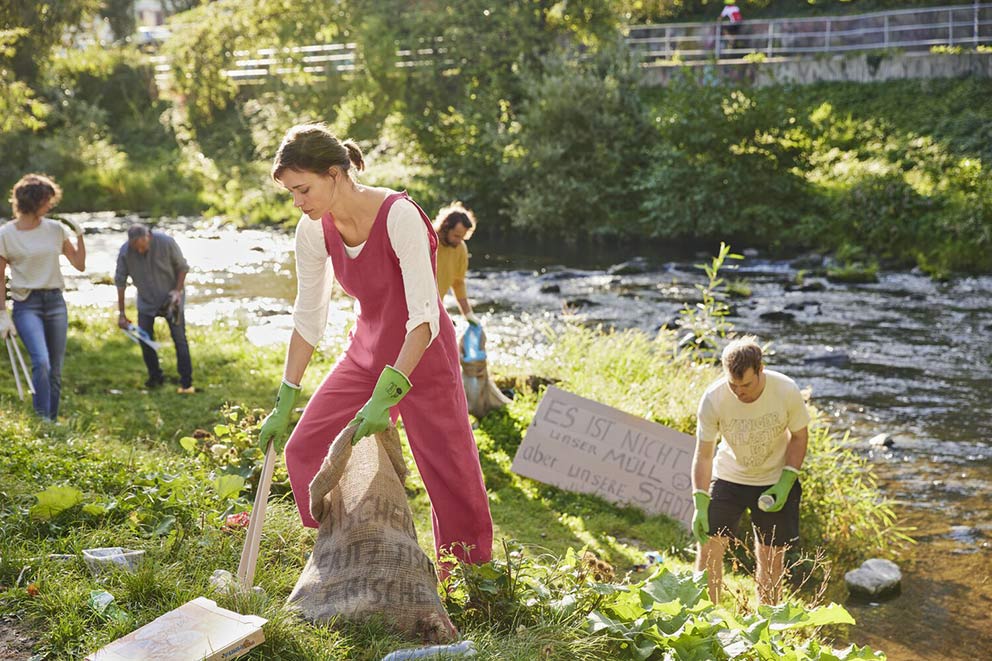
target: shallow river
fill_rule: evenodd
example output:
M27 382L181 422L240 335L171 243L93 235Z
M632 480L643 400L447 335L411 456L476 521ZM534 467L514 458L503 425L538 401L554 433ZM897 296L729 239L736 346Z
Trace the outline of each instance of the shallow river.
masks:
M751 256L730 277L746 279L753 296L735 303L734 326L774 342L771 364L813 390L814 402L832 417L837 429L848 429L875 466L885 495L894 500L902 523L915 526L918 543L899 560L904 572L902 595L880 604L848 605L857 621L850 640L886 651L891 659L992 659L992 325L992 276L971 277L939 284L916 272L883 272L876 284L845 285L806 276L805 291L795 288L798 269L789 263ZM703 256L644 254L643 273L611 276L610 267L634 256L603 251L488 245L473 239L469 292L487 332L491 361L508 363L520 356L536 355L547 346L543 329L561 322L564 307L581 322L652 331L675 317L684 300L695 301L702 272L692 266ZM265 230L238 230L200 220L178 219L161 224L178 240L189 262L187 317L190 324L242 323L255 344L285 343L292 327L290 313L295 287L291 235ZM68 304L106 307L110 316L116 308L116 290L109 282L128 219L98 214L78 215L87 227L88 273L68 278ZM341 335L351 316L349 301L338 297L332 307L327 335ZM866 439L884 431L895 444L872 453Z

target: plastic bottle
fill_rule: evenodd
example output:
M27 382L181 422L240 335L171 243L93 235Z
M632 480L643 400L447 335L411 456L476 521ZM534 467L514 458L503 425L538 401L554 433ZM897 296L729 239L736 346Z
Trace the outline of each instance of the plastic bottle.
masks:
M454 644L415 648L410 648L396 651L391 653L384 657L381 661L405 661L411 659L417 659L436 658L440 656L475 656L476 652L473 641L469 640L464 640Z
M772 495L768 494L762 494L758 500L758 507L763 511L768 511L775 503L775 499Z

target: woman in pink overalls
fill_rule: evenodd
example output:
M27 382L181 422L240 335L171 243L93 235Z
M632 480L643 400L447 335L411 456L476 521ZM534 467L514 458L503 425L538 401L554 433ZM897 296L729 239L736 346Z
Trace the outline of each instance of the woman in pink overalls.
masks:
M263 423L258 440L263 450L271 439L279 451L285 444L286 462L296 503L305 527L318 527L309 513L309 483L318 470L334 437L352 420L360 423L354 439L385 429L391 417L402 416L413 455L431 501L434 539L437 551L449 550L465 562L482 563L491 560L492 523L478 455L470 425L461 378L454 327L438 298L434 273L437 238L426 215L406 194L357 184L351 171L365 169L361 151L352 141L341 142L322 124L306 124L291 128L274 158L272 177L293 194L294 204L304 212L295 232L298 291L294 311L294 328L287 354L283 381L275 407ZM284 439L302 376L325 327L332 281L335 277L347 294L356 299L357 320L343 355L313 395L287 443Z

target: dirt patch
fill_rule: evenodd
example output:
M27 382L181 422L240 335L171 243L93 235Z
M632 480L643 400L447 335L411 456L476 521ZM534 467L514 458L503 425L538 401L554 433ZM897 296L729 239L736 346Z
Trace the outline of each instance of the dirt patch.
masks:
M2 616L0 620L0 661L25 661L31 658L34 639L28 634L17 628L15 619L9 616Z

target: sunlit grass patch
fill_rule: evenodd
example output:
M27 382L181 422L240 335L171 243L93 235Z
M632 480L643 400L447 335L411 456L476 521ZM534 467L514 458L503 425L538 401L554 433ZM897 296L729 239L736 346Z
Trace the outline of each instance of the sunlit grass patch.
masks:
M75 309L65 381L66 403L62 425L41 424L5 383L0 392L0 608L20 615L38 640L35 650L45 659L78 658L199 595L211 597L224 607L269 618L265 642L250 658L308 659L378 659L391 650L415 644L392 635L382 621L333 630L299 621L281 608L313 547L314 531L302 528L280 464L264 527L256 580L266 595L236 595L212 592L208 580L215 569L236 570L244 537L243 529L225 530L226 515L249 509L262 453L253 445L258 422L269 406L282 369L283 349L252 347L239 326L192 327L189 332L200 393L187 398L166 390L145 392L140 354L100 315ZM645 551L660 551L665 569L690 581L692 555L687 532L673 520L614 505L596 496L572 493L516 475L509 467L543 393L524 387L507 407L478 421L476 435L497 533L497 559L490 566L460 569L460 585L475 597L447 605L463 634L475 640L481 659L600 659L625 654L621 635L592 634L589 618L599 598L630 581L644 580ZM699 394L717 373L716 368L680 357L672 334L610 333L570 326L553 339L552 357L536 364L507 366L569 390L691 433ZM82 549L117 545L145 551L145 561L135 574L116 572L94 577L81 559ZM869 483L864 484L865 503L856 511L832 496L822 498L833 519L815 519L820 535L839 519L853 531L848 539L830 539L839 551L852 551L873 528L856 526L866 520ZM433 557L429 502L420 476L413 470L406 484L422 548ZM126 619L102 618L87 604L91 590L110 591ZM602 584L583 576L582 548L610 566L616 583ZM303 383L307 395L334 362L335 347L319 352ZM741 574L727 577L726 613L734 611L736 595L754 592L745 565ZM835 489L847 465L856 472L864 467L852 462L825 477L825 489ZM821 435L818 447L835 454L837 446ZM48 507L40 509L38 495L47 491ZM407 465L415 466L404 441ZM746 617L752 604L733 617ZM815 501L818 487L806 490Z

